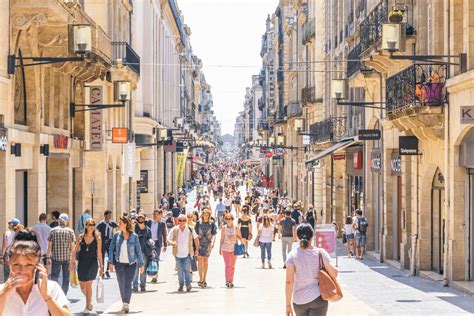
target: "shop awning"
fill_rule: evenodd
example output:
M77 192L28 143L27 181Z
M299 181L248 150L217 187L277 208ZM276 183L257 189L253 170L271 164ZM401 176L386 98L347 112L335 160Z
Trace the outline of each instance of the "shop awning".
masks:
M312 163L317 160L321 159L337 151L354 145L360 142L354 138L356 137L348 137L343 139L339 142L329 148L318 153L315 157L311 159L306 161L307 164Z

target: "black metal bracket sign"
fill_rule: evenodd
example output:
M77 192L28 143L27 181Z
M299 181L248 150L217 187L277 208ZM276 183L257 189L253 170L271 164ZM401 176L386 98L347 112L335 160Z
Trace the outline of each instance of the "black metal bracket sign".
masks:
M399 154L400 156L404 156L419 155L419 141L417 137L415 136L399 136Z
M358 139L363 141L368 140L379 140L381 137L381 131L378 129L362 129L358 131Z

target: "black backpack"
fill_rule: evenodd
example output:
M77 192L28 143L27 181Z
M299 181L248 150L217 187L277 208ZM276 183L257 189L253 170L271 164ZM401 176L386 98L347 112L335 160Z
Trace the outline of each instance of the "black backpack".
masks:
M359 218L357 221L357 227L360 233L365 233L367 232L367 228L368 224L367 220L364 216L363 218Z

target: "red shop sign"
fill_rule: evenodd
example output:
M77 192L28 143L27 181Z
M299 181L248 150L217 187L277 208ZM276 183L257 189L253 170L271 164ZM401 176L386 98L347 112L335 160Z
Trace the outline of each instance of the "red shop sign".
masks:
M265 157L267 158L271 158L273 155L273 153L269 151L265 152Z
M360 151L356 152L355 152L353 156L353 168L356 169L362 169L363 165L362 158L362 152Z
M54 135L54 147L58 149L67 149L68 147L68 136L60 135Z
M334 160L345 160L345 154L334 154L332 155L333 159Z

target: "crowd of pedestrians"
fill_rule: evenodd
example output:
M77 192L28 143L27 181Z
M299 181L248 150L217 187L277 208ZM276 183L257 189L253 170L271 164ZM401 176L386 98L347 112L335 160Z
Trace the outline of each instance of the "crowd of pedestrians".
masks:
M207 282L209 259L218 241L218 254L222 256L226 288L233 288L236 281L235 272L238 257L249 258L249 246L260 248L261 269L273 269L275 264L272 260L274 242L281 239L282 268L287 269L287 278L292 285L292 294L287 285L287 305L299 315L301 310L314 308L322 312L328 307L319 299L315 277L317 270L303 271L302 267L312 265L320 252L330 268L329 255L323 250L312 248L312 237L319 216L311 204L306 210L301 202L291 200L284 194L264 187L263 174L260 168L250 168L244 164L224 159L214 164L195 172L192 181L185 186L188 190L193 184L198 186L196 202L190 206L185 188L177 192L164 194L159 208L148 213L140 209L117 215L117 223L113 219L113 213L107 209L103 214L103 219L97 224L88 209L78 219L76 233L70 226L69 215L52 212L49 225L46 214L40 214L39 223L26 232L18 219L9 220L9 230L3 235L2 256L4 267L5 287L32 289L31 284L21 281L21 274L10 271L12 259L19 260L16 253L29 253L40 262L35 267L41 281L37 291L32 291L39 301L43 297L42 308L58 310L58 315L68 314L67 298L70 282L76 276L85 300L84 314L93 312L93 282L101 278L109 278L115 273L122 302L122 313L129 313L132 292L147 292L147 282L157 283L161 254L171 247L177 273L178 292L192 292L192 274L196 274L199 279L197 283L200 288L209 287ZM343 228L349 244L354 238L358 247L357 256L363 257L367 220L357 213L357 219L349 218ZM28 243L15 241L22 231L32 236ZM292 245L299 240L301 246L294 250ZM292 297L293 306L288 304L288 294ZM48 286L47 293L42 292L44 283ZM16 307L3 304L3 309ZM309 282L314 289L308 290ZM2 299L0 294L0 309Z

